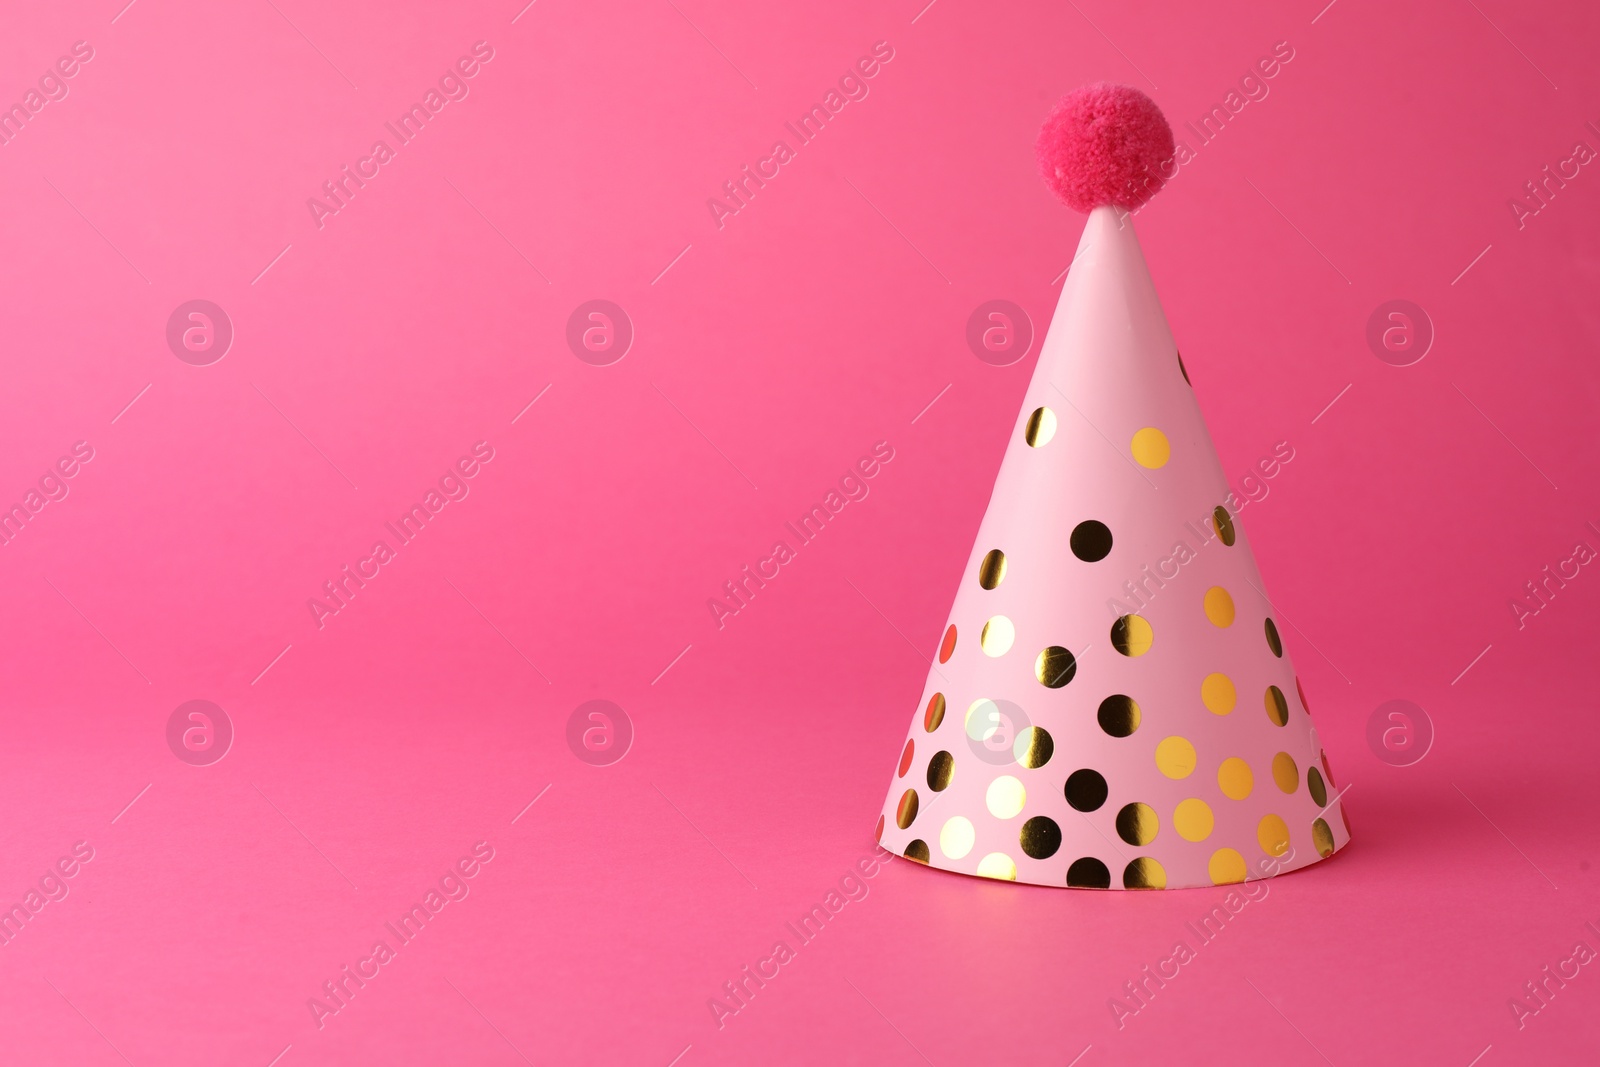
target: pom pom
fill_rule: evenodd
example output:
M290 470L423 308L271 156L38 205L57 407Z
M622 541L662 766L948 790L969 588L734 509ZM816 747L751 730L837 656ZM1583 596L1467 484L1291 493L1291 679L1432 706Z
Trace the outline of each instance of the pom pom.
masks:
M1154 101L1134 87L1099 82L1073 91L1060 101L1042 126L1036 146L1041 173L1051 190L1072 209L1086 213L1100 205L1114 204L1130 210L1148 201L1165 183L1161 168L1174 158L1174 137L1166 119Z

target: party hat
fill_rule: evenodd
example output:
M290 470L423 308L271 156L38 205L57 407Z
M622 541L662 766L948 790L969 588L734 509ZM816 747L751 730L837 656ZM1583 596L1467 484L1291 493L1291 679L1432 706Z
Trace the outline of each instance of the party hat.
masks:
M1234 883L1316 863L1349 841L1348 823L1222 468L1144 261L1128 212L1159 190L1175 151L1171 131L1154 102L1133 88L1096 84L1063 98L1041 131L1038 156L1048 185L1088 218L891 784L877 832L883 846L916 861L955 872L1052 886L1154 889Z

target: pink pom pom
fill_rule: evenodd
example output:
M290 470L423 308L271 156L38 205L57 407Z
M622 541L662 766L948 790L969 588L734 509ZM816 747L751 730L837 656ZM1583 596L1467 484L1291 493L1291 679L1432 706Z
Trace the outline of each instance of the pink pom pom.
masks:
M1130 210L1149 200L1165 183L1161 168L1174 158L1174 139L1169 124L1153 100L1134 87L1099 82L1071 92L1060 101L1042 126L1036 146L1042 176L1058 197L1075 210L1086 213L1099 205L1114 204Z

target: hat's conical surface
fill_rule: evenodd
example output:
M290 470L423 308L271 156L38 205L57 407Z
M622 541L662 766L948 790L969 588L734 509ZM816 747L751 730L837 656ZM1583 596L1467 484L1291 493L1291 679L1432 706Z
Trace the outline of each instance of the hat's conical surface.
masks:
M1217 456L1152 284L1130 218L1110 205L1091 213L1042 349L885 803L879 840L895 853L954 872L1047 885L1093 888L1173 888L1230 883L1312 864L1347 843L1348 827L1295 674Z

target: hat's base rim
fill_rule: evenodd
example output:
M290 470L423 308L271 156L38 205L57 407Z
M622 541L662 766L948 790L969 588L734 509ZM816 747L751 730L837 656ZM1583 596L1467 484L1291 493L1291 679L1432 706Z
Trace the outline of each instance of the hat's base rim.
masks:
M890 841L880 842L880 847L916 865L956 875L991 881L1070 889L1135 892L1157 890L1215 888L1265 880L1286 873L1307 869L1343 851L1349 844L1348 832L1327 852L1306 850L1276 857L1263 854L1254 861L1257 866L1237 878L1238 868L1206 870L1204 880L1168 871L1150 857L1139 857L1128 862L1119 873L1096 860L1071 864L1065 876L1050 877L1017 867L1010 859L986 865L988 860L970 856L955 860L925 853L925 844L915 838L897 849Z

